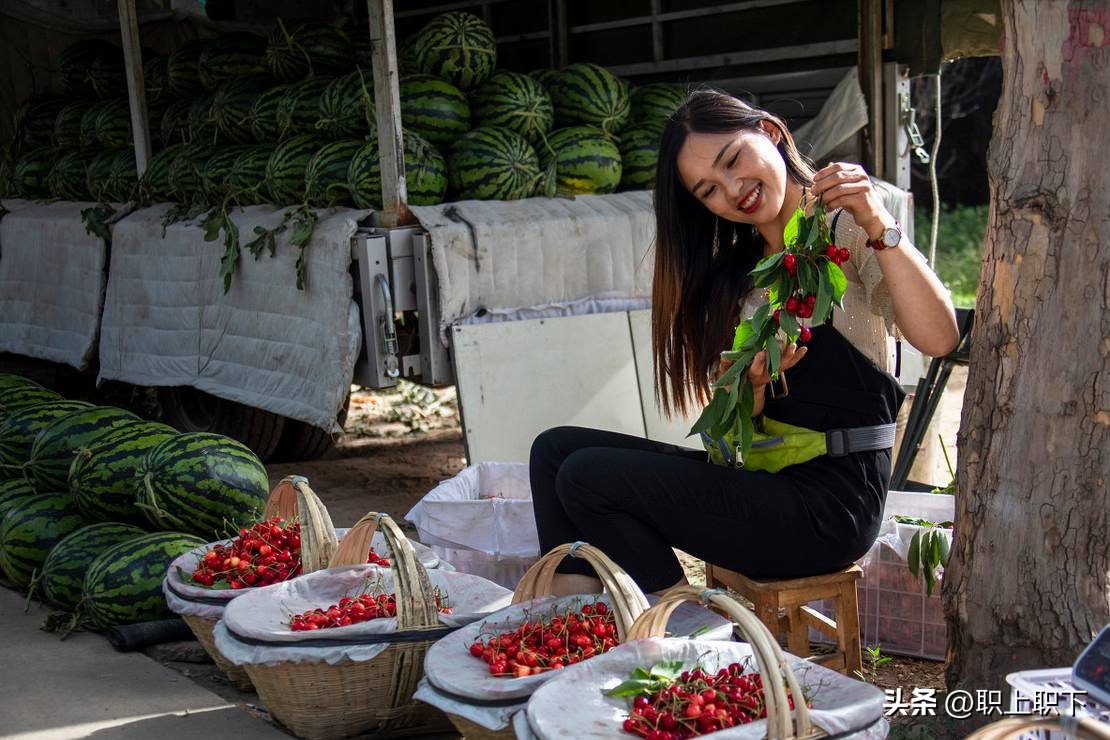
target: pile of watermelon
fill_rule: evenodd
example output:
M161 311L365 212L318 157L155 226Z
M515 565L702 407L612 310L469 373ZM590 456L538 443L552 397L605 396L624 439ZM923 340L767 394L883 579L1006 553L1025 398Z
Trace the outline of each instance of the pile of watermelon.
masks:
M381 207L380 164L377 147L372 75L366 36L316 19L280 20L268 37L239 32L186 42L167 56L144 50L144 74L155 154L141 182L137 179L121 48L101 40L80 41L67 48L58 59L62 90L27 99L16 112L15 135L0 155L0 195L91 201L185 202L200 205L267 203L286 205ZM437 16L400 45L400 95L408 202L417 205L435 204L447 199L512 199L536 195L600 193L652 187L661 125L685 99L681 86L658 82L635 88L597 64L577 63L560 70L538 70L528 74L497 69L497 50L491 28L474 14L454 10Z
M20 376L0 374L0 574L9 584L32 593L60 610L81 614L82 622L98 629L170 617L160 586L170 562L180 555L256 519L266 501L269 488L267 474L259 459L239 442L219 435L196 433L180 434L168 426L144 420L125 410L69 400Z

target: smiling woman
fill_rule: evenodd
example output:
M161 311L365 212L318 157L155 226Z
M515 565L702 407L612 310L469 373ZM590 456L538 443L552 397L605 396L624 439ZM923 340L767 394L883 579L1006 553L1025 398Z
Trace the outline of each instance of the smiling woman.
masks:
M837 571L865 553L876 539L889 483L894 420L906 393L889 371L886 340L895 328L927 355L947 354L959 338L948 293L884 207L862 167L838 162L817 170L799 153L783 120L721 92L694 92L666 123L660 143L655 199L657 227L652 314L656 395L665 413L685 413L709 400L714 380L729 366L720 355L732 347L735 327L768 300L749 275L760 259L785 249L785 228L799 207L808 216L820 201L846 289L826 324L810 326L809 313L790 306L811 307L814 289L805 288L784 305L805 344L781 347L779 369L790 371L789 391L772 386L764 352L755 355L746 374L755 395L751 414L757 429L785 430L821 441L784 465L758 468L752 454L747 466L710 463L703 453L612 432L566 427L544 431L533 443L530 472L541 550L575 539L589 541L615 560L647 591L662 590L684 580L672 547L751 577L792 578ZM564 594L597 589L598 585L576 561L563 561L555 588Z

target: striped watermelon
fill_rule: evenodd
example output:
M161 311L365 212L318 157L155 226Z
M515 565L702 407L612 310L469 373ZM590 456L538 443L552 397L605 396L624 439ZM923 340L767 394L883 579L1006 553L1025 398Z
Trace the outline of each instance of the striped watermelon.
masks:
M48 185L51 196L59 199L71 201L87 201L92 199L87 186L87 171L88 161L81 151L69 151L56 161L48 176Z
M467 91L477 87L491 76L496 66L497 53L493 30L480 18L464 11L453 11L435 17L417 34L414 47L416 59L422 72L446 80L459 89Z
M268 75L252 75L235 78L221 85L213 96L209 113L222 140L238 143L249 143L253 141L249 118L252 107L262 94L271 86L272 82Z
M596 126L609 133L615 133L625 126L630 113L628 85L599 65L591 63L575 63L561 70L549 89L554 104L556 124L562 127L580 125Z
M38 492L69 491L68 474L77 450L95 445L107 433L139 420L136 415L128 411L112 407L96 406L78 410L57 419L42 429L33 442L24 470Z
M160 124L160 132L163 144L167 146L182 143L187 143L190 139L188 121L189 113L194 101L187 99L172 101L163 113Z
M209 433L186 433L167 439L149 451L137 472L144 479L138 502L151 523L162 528L176 527L212 540L237 530L242 524L255 520L263 510L269 490L267 473L258 457L240 442L221 435Z
M5 480L0 480L0 519L1 521L6 510L32 498L38 496L31 484L24 477Z
M206 543L197 537L177 532L158 532L129 539L105 550L89 565L82 587L83 609L86 617L93 627L104 630L117 625L150 621L172 617L162 591L162 583L171 562L181 555Z
M64 400L60 395L53 391L35 386L27 387L10 387L0 391L0 427L2 429L8 417L12 412L41 403ZM1 473L0 478L4 478Z
M553 85L557 82L560 70L544 68L529 71L529 76L539 82L550 95Z
M644 189L652 189L654 185L661 132L661 128L652 122L629 127L622 132L620 140L620 152L622 167L620 187L627 190Z
M187 126L188 130L187 141L201 143L212 144L218 140L218 131L211 113L213 97L212 93L205 93L194 98L189 110Z
M194 203L201 199L204 168L207 161L211 155L212 147L206 144L196 143L191 145L189 150L171 163L169 174L169 186L173 200L179 203Z
M593 194L614 192L621 182L622 166L620 151L615 143L600 128L578 126L557 130L547 141L553 154L545 151L542 166L547 167L554 156L557 186L561 191L572 194Z
M109 198L107 193L111 176L111 169L118 150L105 150L98 153L89 161L87 169L87 182L88 190L94 201L107 202Z
M327 207L353 204L348 184L347 177L351 160L363 145L363 140L343 140L326 144L309 161L305 171L305 198L308 204L318 207Z
M97 39L88 39L76 42L66 47L59 57L59 67L66 93L71 97L86 98L92 97L94 93L88 81L88 73L94 61L105 52L111 52L115 47L108 41Z
M144 530L132 525L116 522L103 522L82 527L63 538L52 548L43 564L39 590L47 603L65 610L75 610L83 596L82 589L84 578L92 562L109 548L147 534Z
M319 20L309 19L290 20L287 24L278 18L276 26L270 35L265 54L265 61L272 75L280 81L291 82L315 76L328 76L348 72L353 65L354 47L344 31L337 27Z
M448 182L446 161L437 149L428 142L415 134L407 132L403 134L406 185L408 201L410 205L434 205L442 202L446 193ZM378 143L375 137L366 141L351 160L348 172L348 180L353 200L358 207L378 210L382 209L382 191L381 172Z
M289 205L303 203L305 194L305 176L308 164L315 155L327 143L324 139L310 135L294 137L278 145L271 156L266 168L266 185L271 201L276 205Z
M458 89L443 80L427 75L413 75L401 78L399 89L403 128L419 135L438 146L448 147L469 129L470 109L466 96Z
M417 53L417 43L419 33L414 33L401 40L397 45L398 74L402 75L421 74L422 72ZM372 70L372 58L359 63L367 70Z
M58 115L68 102L65 98L54 95L36 95L28 99L16 109L13 122L16 138L25 148L30 149L43 146L51 146L55 145L54 134L54 125Z
M169 101L175 97L171 91L168 70L169 58L163 54L144 60L143 68L144 87L148 103L153 103L164 100Z
M373 94L373 79L367 66L331 81L320 97L319 106L319 116L316 126L319 131L334 139L367 136L376 130L376 117Z
M366 70L372 69L373 59L371 42L367 26L359 24L356 28L346 29L347 36L352 46L354 65ZM400 41L397 46L399 64L402 43ZM407 73L401 69L402 74Z
M36 436L53 421L75 411L91 406L87 403L78 401L60 400L43 402L9 410L3 424L0 428L0 479L18 477L23 464L29 459L32 445Z
M194 156L199 153L199 148L189 144L175 143L160 150L151 158L139 184L139 191L141 199L146 203L163 202L173 199L171 180L172 165L180 158Z
M267 41L261 36L244 32L234 32L221 35L211 40L202 51L198 64L200 82L207 90L215 90L221 85L236 78L258 74L269 74L264 59Z
M320 117L320 100L325 90L332 80L329 78L316 77L292 84L279 102L276 116L281 138L286 138L293 135L316 132L316 125Z
M82 122L84 116L94 104L88 101L78 101L65 106L60 110L55 119L54 126L54 137L55 145L61 148L74 148L82 146Z
M96 96L101 99L112 98L126 94L125 64L123 50L119 47L113 46L97 55L88 68L88 82Z
M473 130L455 144L448 157L450 189L458 197L464 199L484 199L507 200L525 198L531 194L539 175L539 161L534 150L523 137L509 130L491 127L481 127Z
M102 147L124 147L131 144L130 117L129 105L126 98L114 98L105 101L103 106L98 106L97 113L94 123L95 141Z
M40 384L30 379L20 375L11 373L0 373L0 394L16 389L22 389L41 388Z
M57 156L57 151L52 147L41 147L32 150L21 156L15 163L13 174L16 190L20 197L30 199L46 198L50 196L48 178Z
M67 493L48 493L37 495L7 509L0 524L0 568L11 581L21 588L30 586L35 571L40 570L50 551L62 538L82 527L91 523L79 513L71 495Z
M274 145L256 145L250 147L234 160L226 181L226 192L231 199L241 204L257 204L265 202L268 197L265 181L267 165L275 149Z
M0 146L0 197L12 197L17 195L14 180L14 165L11 151L9 146Z
M175 51L169 55L167 62L167 73L169 88L174 97L181 98L191 97L202 93L204 88L200 78L200 57L211 41L208 39L196 39L187 42Z
M138 177L135 153L133 147L127 146L108 151L112 153L109 168L108 179L104 185L103 194L110 202L127 202L135 199L138 189Z
M550 96L538 81L526 75L507 71L499 71L471 95L471 113L475 127L492 126L507 128L524 137L534 146L538 146L545 136L552 130L554 114Z
M202 191L208 203L219 203L228 193L227 188L228 178L235 163L239 156L251 150L253 147L249 145L234 145L217 147L205 163L202 173Z
M680 107L684 104L687 96L683 86L671 83L651 83L636 88L631 92L630 100L631 122L636 123L645 123L651 121L665 122Z
M149 450L178 433L171 427L156 422L138 421L112 431L90 447L77 450L68 477L68 488L73 494L78 508L89 520L130 522L144 526L148 524L136 503L141 483L137 470Z
M257 143L264 144L271 144L277 142L281 139L277 116L278 107L289 86L283 85L281 86L273 87L259 95L251 109L248 118L248 123L252 136Z
M112 100L94 102L87 108L81 119L80 126L80 145L87 149L93 149L98 146L97 129L97 122L101 113L116 103Z

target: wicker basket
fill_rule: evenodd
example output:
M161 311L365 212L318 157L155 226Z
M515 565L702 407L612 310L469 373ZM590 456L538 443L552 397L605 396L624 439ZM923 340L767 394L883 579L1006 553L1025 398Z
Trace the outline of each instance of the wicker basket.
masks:
M246 692L253 692L255 689L244 669L228 661L215 647L212 632L218 620L198 616L180 615L205 650L213 660L218 669L222 671L229 681L236 689Z
M584 559L591 564L609 594L615 622L620 640L625 641L634 622L649 607L644 594L629 576L600 550L590 545L579 542L558 546L546 554L525 573L514 592L512 603L516 604L550 594L553 580L558 566L567 555ZM447 713L447 717L459 732L468 740L515 740L515 734L511 726L498 730L491 730L458 715Z
M1063 734L1077 740L1110 740L1110 725L1089 717L1070 717L1049 716L1032 718L1008 718L983 726L967 736L966 740L1017 740L1031 734L1035 737L1044 737L1050 732Z
M422 675L424 655L433 640L419 640L420 631L439 630L438 614L430 581L411 544L388 515L371 512L362 518L342 540L328 567L363 564L374 533L380 526L393 556L392 566L397 602L397 638L381 654L369 661L345 661L335 665L324 663L284 663L244 666L264 705L278 721L298 736L310 740L326 740L364 734L390 737L450 730L450 725L441 711L411 698Z

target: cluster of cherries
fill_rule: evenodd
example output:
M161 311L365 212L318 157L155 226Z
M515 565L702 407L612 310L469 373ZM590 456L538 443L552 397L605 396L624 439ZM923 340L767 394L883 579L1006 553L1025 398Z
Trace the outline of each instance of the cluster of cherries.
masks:
M236 538L227 544L220 543L204 554L192 574L193 581L208 588L224 582L232 589L267 585L293 577L301 573L301 552L300 523L287 524L283 518L277 517L256 524L249 528L242 528Z
M545 618L526 621L513 631L494 636L484 642L481 638L469 646L470 654L485 661L491 675L509 678L523 677L565 667L610 650L619 644L614 617L606 603L598 601Z
M368 592L354 597L342 597L339 602L324 609L314 609L293 616L288 624L291 631L308 631L346 626L375 619L396 616L396 598L394 593L373 595ZM451 607L445 606L438 588L435 593L435 601L438 612L448 614L452 613Z
M623 730L647 740L684 740L767 717L762 679L759 673L745 674L743 664L733 663L714 674L705 672L698 668L683 672L679 679L653 691L634 697L629 717L623 721ZM790 710L794 710L794 700L787 689Z

